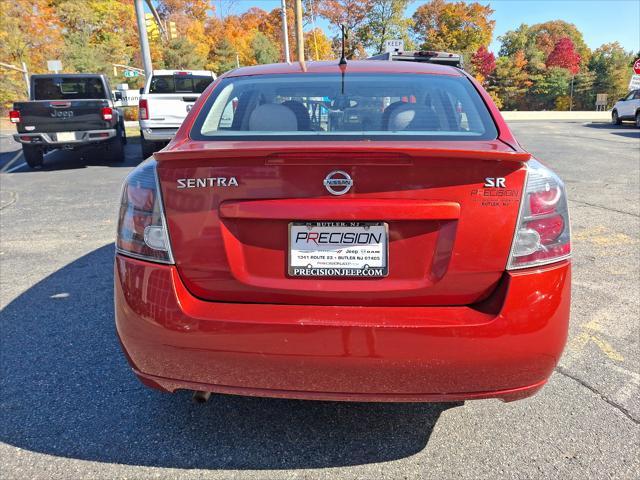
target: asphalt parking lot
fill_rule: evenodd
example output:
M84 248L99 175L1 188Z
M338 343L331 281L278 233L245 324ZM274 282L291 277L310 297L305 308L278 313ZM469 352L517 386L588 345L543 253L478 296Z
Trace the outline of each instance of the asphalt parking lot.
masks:
M509 404L492 401L477 401L464 404L385 404L314 402L218 396L205 405L193 405L187 392L169 395L145 389L132 375L119 349L113 324L112 265L116 209L122 178L140 161L139 146L133 140L126 148L127 161L116 165L54 151L39 172L22 165L17 146L4 131L0 141L0 168L12 173L0 173L0 245L1 333L0 443L1 473L3 479L237 478L264 479L296 478L369 479L576 478L637 479L640 468L640 129L590 122L512 122L512 128L524 146L564 177L568 190L572 218L574 263L572 319L568 347L550 383L534 398Z

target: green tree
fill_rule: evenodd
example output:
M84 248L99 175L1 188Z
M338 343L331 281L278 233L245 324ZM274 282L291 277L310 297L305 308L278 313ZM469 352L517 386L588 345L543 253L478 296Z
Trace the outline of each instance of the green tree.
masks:
M615 42L602 45L594 51L589 62L589 70L593 72L595 76L594 81L594 93L604 93L608 94L608 100L610 104L614 103L617 99L626 93L632 72L631 66L634 60L633 52L624 50L618 42Z
M61 58L64 70L68 72L93 72L107 74L112 84L124 82L124 78L113 74L113 63L132 65L140 65L137 32L125 26L136 22L133 5L126 0L89 0L82 2L71 0L62 0L57 4L56 13L63 27L64 47Z
M529 90L533 84L526 69L527 61L523 51L518 51L512 56L503 56L498 58L496 62L496 67L489 90L500 98L505 109L516 109L521 108L523 98Z
M71 31L66 33L64 40L64 52L62 56L62 63L65 71L95 73L97 72L107 74L111 68L108 56L102 47L96 47L91 40L90 35L87 31Z
M532 93L536 98L539 103L538 108L551 109L555 108L555 102L558 97L570 95L571 74L566 68L556 67L552 67L547 70L546 74L539 79L532 89Z
M181 37L170 41L163 50L163 59L164 67L170 69L203 69L207 60L196 52L193 44L185 38Z
M277 63L280 57L279 47L264 34L258 31L254 35L250 43L252 51L253 51L256 63L262 64Z
M236 68L236 50L229 40L222 38L215 46L213 50L213 55L207 67L219 74L225 73L225 72Z
M593 71L583 70L574 77L574 85L573 89L574 93L573 98L573 107L577 110L592 110L595 105L595 97L594 84L596 75Z
M358 30L356 34L364 46L373 53L382 53L385 41L393 39L403 39L407 50L412 49L412 42L409 35L409 28L412 20L405 17L405 12L410 0L373 0L371 7L362 26Z

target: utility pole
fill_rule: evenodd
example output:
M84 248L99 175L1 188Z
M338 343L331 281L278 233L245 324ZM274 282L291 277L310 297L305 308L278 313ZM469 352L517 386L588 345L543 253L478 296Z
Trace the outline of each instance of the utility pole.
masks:
M26 85L27 97L30 98L30 84L28 72L27 67L25 62L22 62L22 71L24 80Z
M576 76L572 74L571 80L570 99L570 111L572 111L573 104L573 100L574 82L574 78Z
M288 36L287 17L286 0L281 0L281 7L282 27L283 31L284 53L284 60L286 63L290 63L289 42Z
M298 61L303 65L305 61L304 54L304 43L303 30L302 7L301 0L295 0L295 11L296 31L297 53Z
M152 71L152 63L147 35L145 17L143 4L143 0L134 0L136 14L140 41L140 46L146 78L150 78Z

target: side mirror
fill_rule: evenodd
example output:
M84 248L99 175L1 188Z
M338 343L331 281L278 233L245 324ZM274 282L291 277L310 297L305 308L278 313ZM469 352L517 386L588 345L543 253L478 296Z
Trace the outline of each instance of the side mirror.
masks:
M120 91L115 91L114 93L114 97L115 101L122 101L123 97L122 96L122 92Z
M144 93L144 87L139 89L139 93L142 94Z
M618 100L619 101L625 101L625 97L623 97Z

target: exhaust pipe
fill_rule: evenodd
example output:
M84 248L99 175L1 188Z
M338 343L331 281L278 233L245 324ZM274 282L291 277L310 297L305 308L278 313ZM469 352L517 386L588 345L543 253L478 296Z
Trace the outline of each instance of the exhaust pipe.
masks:
M201 404L207 403L211 396L211 392L198 391L194 391L193 394L192 399L194 403Z

